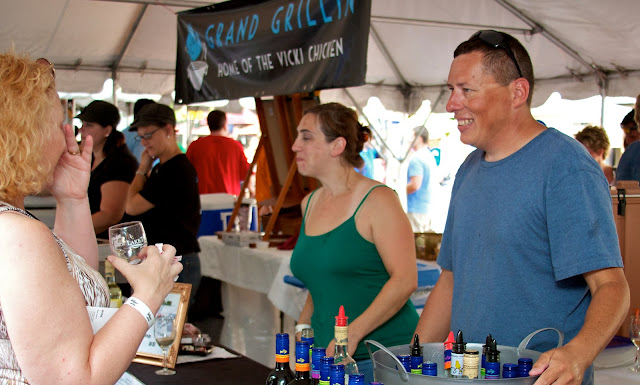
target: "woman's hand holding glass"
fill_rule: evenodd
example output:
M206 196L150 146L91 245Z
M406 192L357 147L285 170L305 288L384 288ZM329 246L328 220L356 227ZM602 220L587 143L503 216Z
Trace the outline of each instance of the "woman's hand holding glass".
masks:
M176 251L174 247L164 243L161 254L156 246L144 247L138 255L143 262L133 265L123 259L110 255L108 259L116 269L120 271L130 284L134 295L141 300L154 312L159 309L164 299L174 287L174 278L179 275L183 268L182 264L174 259Z
M125 260L131 264L139 264L142 260L140 254L143 249L147 246L147 240L143 225L138 221L131 222L127 222L111 226L108 231L111 250L116 256Z

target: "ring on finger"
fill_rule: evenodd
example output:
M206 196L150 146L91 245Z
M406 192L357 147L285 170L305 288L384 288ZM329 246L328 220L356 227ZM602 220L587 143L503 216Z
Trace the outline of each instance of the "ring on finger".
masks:
M71 155L78 155L79 153L79 151L69 151L67 152Z

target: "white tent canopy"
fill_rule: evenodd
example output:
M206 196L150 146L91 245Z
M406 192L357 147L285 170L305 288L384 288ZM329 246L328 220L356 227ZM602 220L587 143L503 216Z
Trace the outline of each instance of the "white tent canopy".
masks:
M597 0L372 0L372 16L365 86L323 92L323 100L335 100L362 107L371 95L377 96L388 109L413 113L425 99L431 100L434 111L443 111L446 98L438 99L445 87L454 48L478 29L496 29L513 34L524 44L532 57L536 79L534 106L543 103L554 90L560 92L565 99L580 99L595 95L620 96L635 96L640 90L640 27L637 21L640 5L638 0L616 0L605 2ZM210 4L211 0L1 0L0 27L0 51L14 47L17 52L28 52L33 58L46 57L55 63L58 89L65 92L99 92L107 78L115 78L114 87L121 87L123 92L169 95L173 91L176 49L176 12Z

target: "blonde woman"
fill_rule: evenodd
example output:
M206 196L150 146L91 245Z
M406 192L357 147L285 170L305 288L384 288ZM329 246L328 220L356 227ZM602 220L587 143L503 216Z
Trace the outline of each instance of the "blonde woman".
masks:
M149 325L141 313L155 313L173 286L173 279L182 269L181 263L173 263L174 247L166 246L162 255L154 248L146 249L146 260L138 265L130 265L110 255L109 260L130 282L139 304L125 305L94 336L86 306L109 306L108 287L97 271L98 255L87 195L93 139L88 137L81 153L70 125L63 126L63 112L55 87L55 73L51 64L45 59L34 61L11 52L0 55L0 207L0 337L0 383L23 384L114 384L128 367ZM47 188L57 201L56 221L53 232L24 210L24 196L38 192Z
M610 186L615 185L615 181L614 168L604 163L605 160L608 156L610 146L610 142L607 133L602 127L589 125L584 128L573 137L585 146L589 153L600 166L604 173Z

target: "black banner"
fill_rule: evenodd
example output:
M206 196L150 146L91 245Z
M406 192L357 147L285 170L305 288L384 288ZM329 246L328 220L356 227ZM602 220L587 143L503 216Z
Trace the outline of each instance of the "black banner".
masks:
M365 81L367 52L371 7L371 0L273 0L248 2L235 0L189 11L178 13L178 45L176 67L176 104L184 104L223 99L277 95L362 85Z

